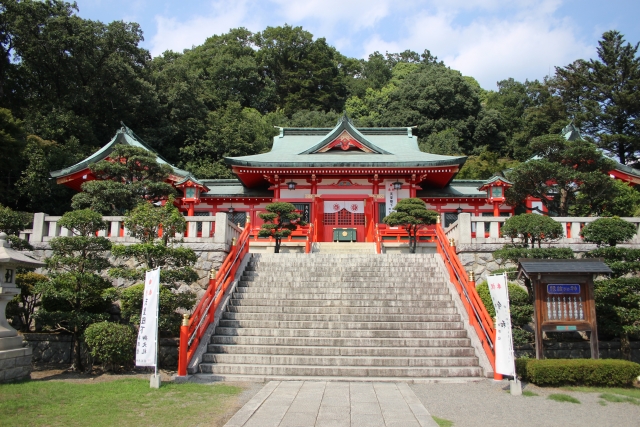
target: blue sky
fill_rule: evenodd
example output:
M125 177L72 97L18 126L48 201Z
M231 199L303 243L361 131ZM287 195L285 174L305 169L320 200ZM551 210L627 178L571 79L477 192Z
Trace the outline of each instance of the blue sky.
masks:
M410 49L419 52L428 49L449 66L477 79L485 89L495 89L497 81L511 77L521 81L528 79L542 79L555 66L564 66L576 59L596 57L596 45L604 31L615 29L623 33L632 45L640 41L640 27L636 24L640 11L640 2L627 0L471 0L238 0L76 0L82 17L107 22L115 20L135 21L141 24L145 37L143 45L155 56L168 49L179 51L202 43L210 35L225 33L231 28L242 26L254 31L285 24L300 25L317 37L324 37L343 54L363 59L376 50L394 52Z

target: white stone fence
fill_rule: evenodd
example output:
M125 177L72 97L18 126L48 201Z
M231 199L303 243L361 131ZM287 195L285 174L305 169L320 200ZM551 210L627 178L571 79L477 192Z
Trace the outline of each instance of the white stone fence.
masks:
M504 217L495 217L473 216L469 213L460 213L458 220L445 229L445 233L448 239L454 239L456 246L463 247L471 245L503 245L511 242L511 238L505 238L500 236L500 228L504 222L508 218ZM580 235L581 229L588 223L595 221L598 217L551 217L562 225L564 237L554 242L554 244L565 245L570 245L584 243ZM636 225L636 236L627 244L640 244L640 217L626 217L621 218Z
M185 216L187 227L186 233L176 236L185 242L198 243L224 243L230 246L233 238L238 238L243 229L228 221L226 212L219 212L214 216ZM65 236L72 236L71 231L59 225L60 216L51 216L44 213L34 213L33 228L24 230L20 233L20 237L27 240L32 244L45 243L56 237ZM128 231L124 226L124 216L103 216L104 221L108 224L106 229L98 232L98 236L106 237L115 242L134 242L138 240L128 235Z

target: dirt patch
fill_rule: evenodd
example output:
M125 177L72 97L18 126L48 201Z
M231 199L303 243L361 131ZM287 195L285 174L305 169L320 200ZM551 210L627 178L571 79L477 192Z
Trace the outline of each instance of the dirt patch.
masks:
M31 374L31 379L35 381L59 381L83 383L98 382L105 382L131 378L140 379L149 379L153 372L152 370L137 369L118 373L106 373L96 367L89 372L79 372L71 370L71 365L51 364L49 365L38 365L34 366ZM172 376L175 375L175 371L169 370L159 370L163 382L168 382L172 381Z

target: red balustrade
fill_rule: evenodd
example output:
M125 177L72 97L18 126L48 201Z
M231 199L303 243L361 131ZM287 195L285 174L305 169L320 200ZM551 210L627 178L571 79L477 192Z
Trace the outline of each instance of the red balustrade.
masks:
M200 343L201 339L208 327L214 320L214 316L226 292L233 281L237 271L244 257L248 252L251 229L248 225L240 235L214 278L210 278L207 290L194 311L188 324L181 326L178 368L178 375L184 377L187 373L187 367Z
M469 324L475 329L487 356L493 368L495 369L495 361L494 346L496 334L492 319L481 300L475 288L475 282L470 280L465 270L456 253L454 246L450 246L441 224L436 224L435 228L437 239L437 250L443 259L451 280L455 287L469 318Z

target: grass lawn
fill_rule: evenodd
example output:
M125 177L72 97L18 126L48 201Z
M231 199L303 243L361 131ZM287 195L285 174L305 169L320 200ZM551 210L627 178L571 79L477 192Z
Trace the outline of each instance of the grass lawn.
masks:
M133 379L124 379L109 382L91 383L80 383L53 381L30 381L19 383L0 385L0 425L5 426L116 426L120 427L148 425L152 426L213 425L234 401L234 397L243 390L238 387L225 385L179 384L164 383L160 389L149 389L149 380Z
M601 393L599 397L605 401L615 403L629 403L640 406L640 388L613 388L591 387L568 387L564 388L571 391L595 393ZM606 403L601 400L600 405L606 405Z
M565 394L557 393L555 394L551 394L546 398L548 399L560 402L566 402L580 404L581 402L577 399L571 396Z

